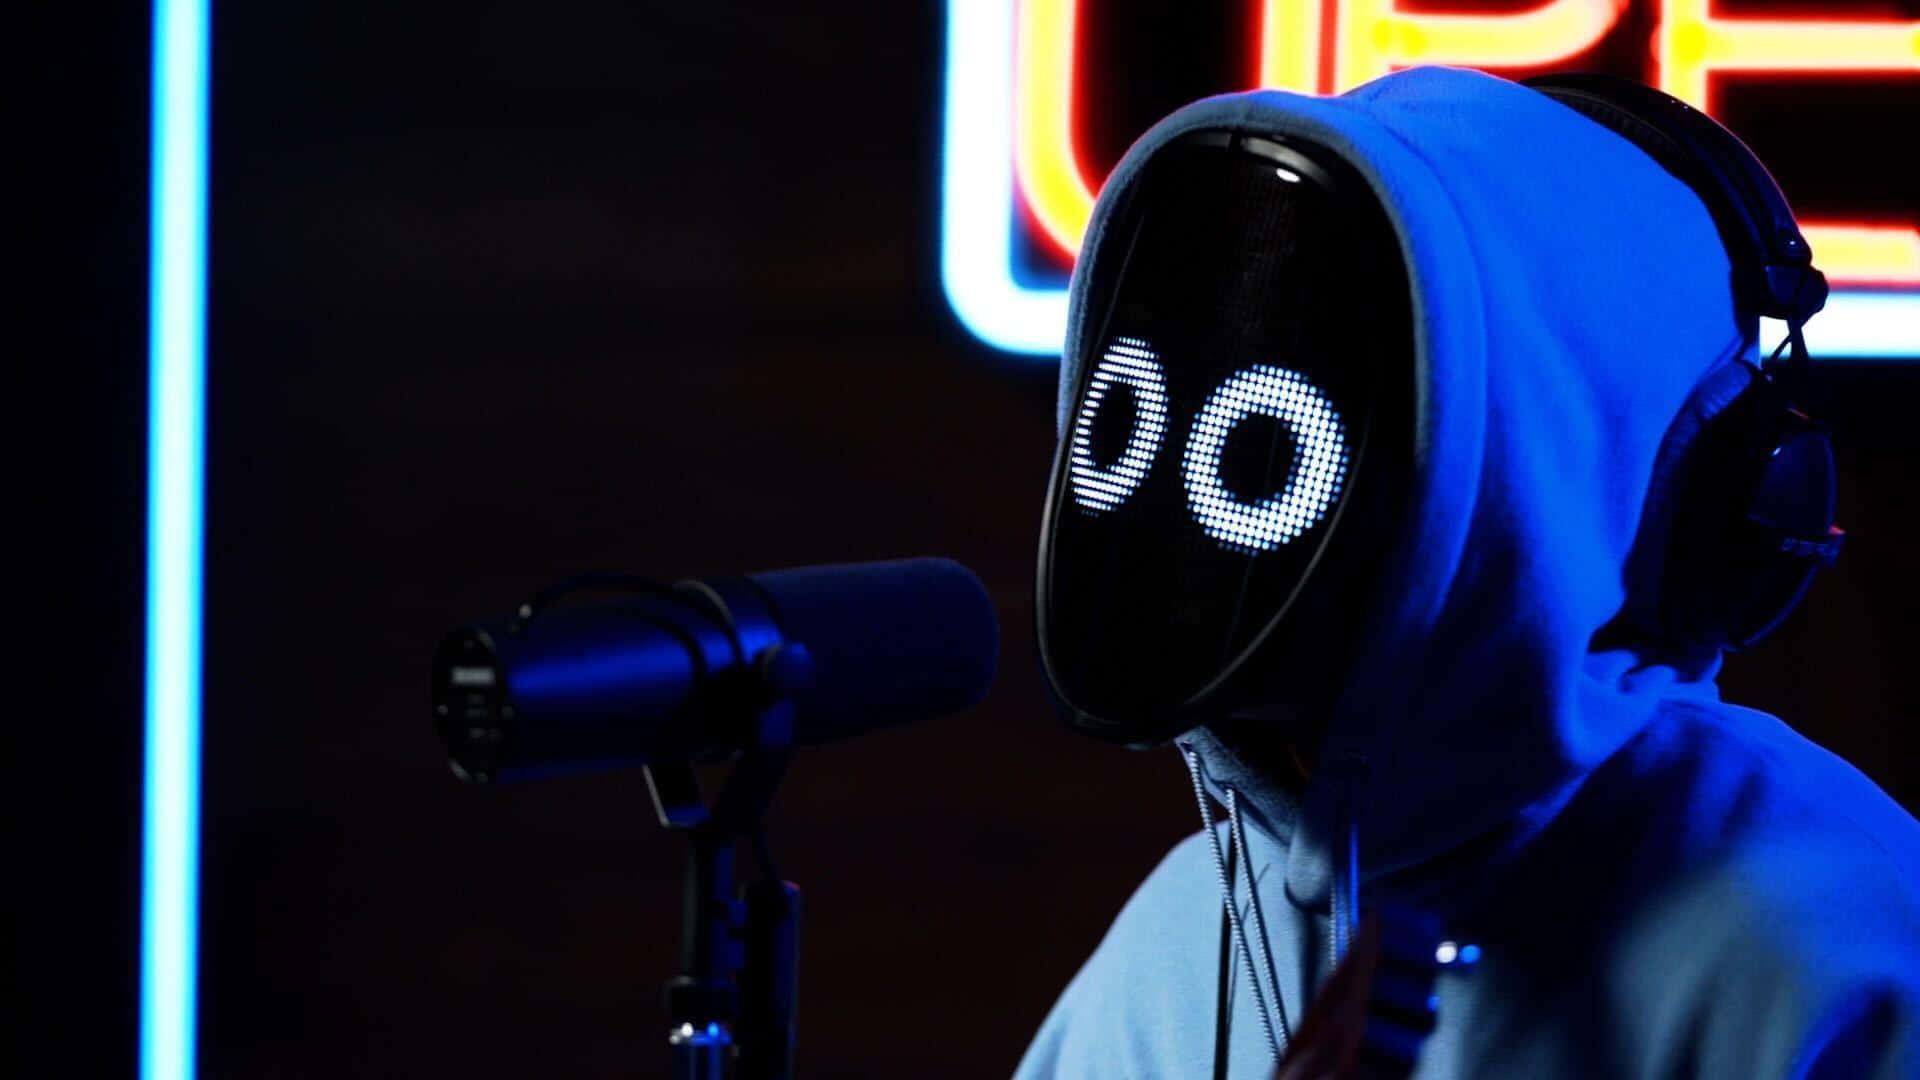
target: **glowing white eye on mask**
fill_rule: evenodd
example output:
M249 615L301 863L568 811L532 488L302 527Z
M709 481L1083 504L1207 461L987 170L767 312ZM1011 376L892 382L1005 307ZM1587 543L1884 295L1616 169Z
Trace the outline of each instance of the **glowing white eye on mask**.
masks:
M1116 340L1092 374L1071 435L1070 470L1075 503L1093 513L1112 509L1127 499L1144 480L1165 438L1168 416L1168 400L1164 373L1152 349L1140 339L1123 337ZM1107 467L1096 463L1092 455L1092 428L1103 406L1123 386L1132 393L1135 402L1133 427L1120 460Z
M1324 518L1342 491L1349 461L1349 450L1341 419L1322 392L1298 372L1276 367L1258 366L1235 374L1212 393L1196 419L1182 466L1190 509L1206 533L1227 547L1256 553L1271 550L1302 535ZM1237 425L1256 415L1280 421L1292 441L1292 462L1284 485L1279 492L1251 504L1236 497L1223 482L1220 463L1230 434Z

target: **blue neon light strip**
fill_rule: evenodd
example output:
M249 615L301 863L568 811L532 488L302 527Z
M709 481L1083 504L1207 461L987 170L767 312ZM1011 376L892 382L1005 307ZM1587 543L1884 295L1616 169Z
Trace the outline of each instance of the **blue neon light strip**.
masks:
M984 342L999 349L1046 358L1057 357L1064 340L1067 295L1064 289L1024 287L1014 277L1012 244L1018 195L1014 174L1014 112L1015 0L948 0L947 19L941 222L941 274L948 301L964 325ZM1816 357L1847 358L1920 357L1920 291L1835 290L1826 308L1807 325L1807 343ZM1761 335L1767 352L1785 331L1775 326Z
M194 1075L199 811L203 478L204 349L208 44L208 0L156 0L154 31L151 208L148 496L141 974L139 1067L142 1080L184 1080Z
M1057 358L1064 339L1066 296L1064 289L1028 289L1013 279L1012 242L1016 193L1013 160L1013 108L1014 6L1012 0L950 0L947 9L941 232L942 282L952 308L966 327L986 343L1006 351Z
M1835 290L1822 310L1805 325L1805 340L1814 359L1829 358L1895 359L1920 357L1920 293ZM1761 355L1769 355L1786 335L1785 324L1769 319L1762 319Z

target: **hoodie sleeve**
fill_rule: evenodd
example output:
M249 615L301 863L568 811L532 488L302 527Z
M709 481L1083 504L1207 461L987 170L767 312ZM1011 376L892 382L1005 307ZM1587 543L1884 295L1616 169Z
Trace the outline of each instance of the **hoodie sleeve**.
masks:
M1214 1049L1215 995L1221 903L1217 875L1202 832L1178 844L1132 895L1101 942L1053 1006L1013 1075L1019 1080L1110 1080L1129 1077L1208 1076ZM1233 1076L1263 1075L1273 1064L1258 1036L1257 1018L1243 999L1234 1001Z
M1920 1045L1916 1045L1916 1030L1920 1023L1920 1001L1911 988L1894 985L1888 980L1824 1002L1810 1010L1796 1006L1793 986L1773 986L1774 1008L1750 1011L1725 1009L1711 1024L1699 1051L1699 1077L1744 1077L1804 1080L1915 1080L1920 1077ZM1726 995L1736 1001L1747 995Z
M1660 1074L1723 1078L1920 1080L1920 910L1911 881L1901 881L1901 860L1860 837L1829 834L1779 834L1669 892L1619 955L1613 983L1636 1058Z
M1862 1076L1874 1080L1909 1080L1920 1075L1920 1002L1890 989L1862 993L1857 1000L1843 1003L1823 1026L1832 1035L1810 1047L1810 1060L1803 1074L1811 1080L1838 1080Z
M1890 970L1891 965L1916 962L1911 942L1907 942L1904 961L1894 949L1886 954L1887 966L1876 972L1860 971L1851 987L1835 986L1833 980L1810 980L1802 970L1790 973L1755 995L1732 990L1721 995L1727 1004L1749 1007L1722 1009L1702 1047L1700 1077L1775 1077L1811 1080L1920 1080L1920 997L1909 976Z
M1055 1003L1021 1059L1014 1074L1015 1080L1040 1080L1067 1075L1063 1069L1063 1049L1075 1009L1072 1002L1075 987L1080 980L1076 979Z

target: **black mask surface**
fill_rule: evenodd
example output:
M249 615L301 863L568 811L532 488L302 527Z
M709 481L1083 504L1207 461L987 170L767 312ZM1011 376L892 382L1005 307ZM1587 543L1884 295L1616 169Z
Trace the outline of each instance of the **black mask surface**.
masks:
M1072 410L1054 465L1041 542L1037 603L1042 661L1050 682L1080 728L1121 742L1152 743L1235 708L1299 698L1288 680L1332 681L1339 643L1351 643L1385 545L1399 525L1411 443L1413 356L1408 287L1397 239L1369 188L1326 151L1270 138L1209 131L1171 143L1145 165L1098 251L1082 253L1082 266L1094 274Z

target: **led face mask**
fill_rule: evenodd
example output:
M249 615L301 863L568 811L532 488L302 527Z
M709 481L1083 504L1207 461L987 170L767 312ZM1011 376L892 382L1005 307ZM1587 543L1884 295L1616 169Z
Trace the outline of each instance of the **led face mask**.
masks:
M1410 447L1413 353L1407 284L1395 235L1363 181L1315 148L1237 133L1201 133L1168 145L1143 167L1097 251L1083 252L1082 267L1093 276L1071 415L1055 460L1041 543L1037 602L1043 667L1079 727L1123 742L1153 743L1224 712L1288 696L1284 680L1335 677L1301 662L1348 638L1367 601L1358 582L1396 526Z

